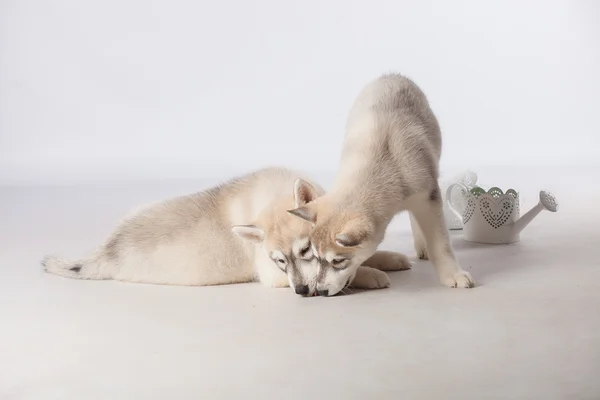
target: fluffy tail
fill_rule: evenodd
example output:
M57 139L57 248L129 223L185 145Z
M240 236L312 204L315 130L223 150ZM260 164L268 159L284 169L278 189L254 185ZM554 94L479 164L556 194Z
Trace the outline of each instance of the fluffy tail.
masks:
M46 272L74 279L84 279L99 280L112 279L109 270L101 259L97 257L82 260L74 261L69 260L62 257L52 255L48 255L40 262Z

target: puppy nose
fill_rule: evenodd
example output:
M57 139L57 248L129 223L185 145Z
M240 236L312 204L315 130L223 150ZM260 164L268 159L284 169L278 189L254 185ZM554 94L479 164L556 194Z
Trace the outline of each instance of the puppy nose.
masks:
M318 290L317 293L319 296L323 296L327 297L328 295L328 289L324 289L326 290Z
M306 285L297 285L299 286L295 286L295 292L296 294L305 296L308 295L309 291L309 287Z

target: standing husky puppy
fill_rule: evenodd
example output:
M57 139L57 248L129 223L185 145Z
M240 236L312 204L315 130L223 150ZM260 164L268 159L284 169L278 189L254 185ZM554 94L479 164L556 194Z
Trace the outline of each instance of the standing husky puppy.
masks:
M438 183L438 165L441 154L441 135L439 126L424 94L411 80L397 74L383 75L366 86L355 101L350 112L340 166L334 186L330 192L314 201L288 212L315 225L310 237L314 253L320 260L317 288L320 295L335 295L354 279L358 266L372 254L383 239L388 224L395 215L404 210L410 210L415 249L420 259L431 258L442 283L450 287L468 288L474 286L473 278L462 269L455 258L443 217L440 189ZM301 180L295 184L307 191L311 184Z
M132 282L177 285L213 285L248 282L256 280L269 287L284 287L291 285L299 295L313 295L316 291L317 262L308 246L309 224L286 213L287 209L301 206L324 192L317 185L310 185L310 190L299 189L292 191L293 184L301 175L296 172L281 168L267 168L238 178L203 192L175 198L146 207L124 220L97 251L89 257L74 261L52 256L46 256L42 263L47 272L75 279L112 279ZM410 264L405 255L380 251L371 261L371 266L386 270L408 269ZM389 279L384 272L364 267L352 285L363 288L376 288L389 286Z

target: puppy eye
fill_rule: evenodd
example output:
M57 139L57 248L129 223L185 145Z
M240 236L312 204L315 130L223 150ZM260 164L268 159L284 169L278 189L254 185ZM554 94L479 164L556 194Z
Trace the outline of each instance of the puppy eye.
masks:
M301 249L299 254L301 258L302 257L305 257L308 253L310 250L310 245L307 245L305 248Z
M344 258L335 258L337 259L333 259L331 263L333 264L331 265L339 265L346 261L346 259Z
M287 272L287 263L285 259L279 258L277 259L273 259L273 260L276 264L278 268L282 270L283 272Z

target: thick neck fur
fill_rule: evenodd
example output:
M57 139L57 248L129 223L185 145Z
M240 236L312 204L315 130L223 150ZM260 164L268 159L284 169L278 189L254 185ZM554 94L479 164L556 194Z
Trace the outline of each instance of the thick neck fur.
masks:
M401 210L404 197L401 188L408 186L402 174L394 165L395 163L385 141L376 143L371 143L361 149L352 149L346 144L339 171L332 189L327 196L331 202L338 204L340 209L346 211L354 211L368 216L378 225L387 225L392 218Z
M356 183L351 187L342 185L327 194L327 200L333 204L336 204L338 209L346 213L354 213L363 215L375 223L376 226L386 226L397 213L399 204L397 197L393 193L385 188L389 188L392 183L381 179L375 178L363 172L359 172L353 176L351 181Z

